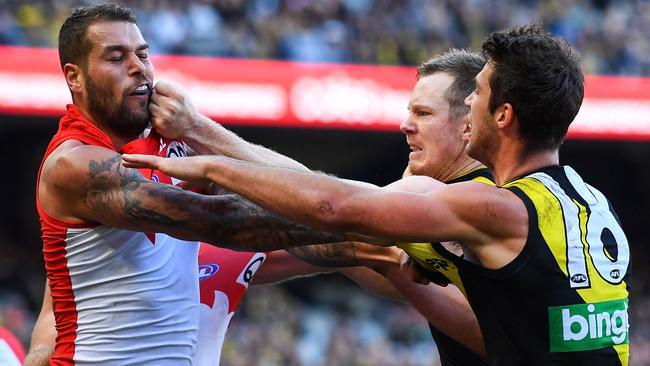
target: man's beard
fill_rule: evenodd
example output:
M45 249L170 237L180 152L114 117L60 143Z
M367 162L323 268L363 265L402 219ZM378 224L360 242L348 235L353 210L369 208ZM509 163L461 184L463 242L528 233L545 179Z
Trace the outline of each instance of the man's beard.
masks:
M148 109L148 105L136 110L129 109L127 102L128 96L124 95L121 102L117 101L115 96L112 95L109 90L103 88L97 84L86 74L86 86L88 101L88 110L95 120L100 120L103 126L120 136L130 138L140 135L149 124L150 115Z
M470 138L470 140L466 146L466 151L468 156L486 165L491 166L496 153L499 149L500 143L498 139L496 130L489 120L480 122L483 123L483 127L481 131L474 131L472 137L476 136L474 139ZM478 136L479 133L482 136Z

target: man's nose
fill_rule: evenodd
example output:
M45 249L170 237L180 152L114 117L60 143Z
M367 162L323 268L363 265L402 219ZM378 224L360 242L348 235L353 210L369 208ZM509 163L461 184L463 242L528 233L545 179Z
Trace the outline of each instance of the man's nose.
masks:
M128 58L129 64L128 62L128 67L129 67L128 71L130 75L136 74L140 74L144 73L145 69L145 66L143 61L135 54L130 54Z
M469 107L470 106L474 96L474 92L472 92L465 98L464 103L465 105Z
M411 134L415 132L416 131L416 127L412 120L410 116L407 117L407 118L400 123L400 131L405 134Z

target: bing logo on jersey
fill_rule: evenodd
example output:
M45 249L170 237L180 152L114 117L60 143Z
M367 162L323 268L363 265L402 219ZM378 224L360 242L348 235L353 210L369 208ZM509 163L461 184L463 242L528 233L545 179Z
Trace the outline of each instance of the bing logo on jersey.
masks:
M548 308L549 320L549 329L551 352L572 352L598 349L616 345L629 343L628 303L627 298L595 303L560 306L553 306Z
M219 266L216 264L207 264L199 266L199 280L202 281L206 279L211 277L219 271Z

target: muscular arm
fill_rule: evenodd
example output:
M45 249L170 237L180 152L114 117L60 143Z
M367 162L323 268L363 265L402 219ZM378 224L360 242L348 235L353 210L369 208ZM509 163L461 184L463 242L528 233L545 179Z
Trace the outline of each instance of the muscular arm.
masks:
M98 147L84 145L78 146L62 146L63 152L53 153L44 166L39 195L46 211L56 217L67 219L93 221L124 229L148 232L164 232L182 239L203 241L238 250L259 251L281 249L301 244L345 241L346 237L340 234L333 234L313 230L305 226L289 222L258 207L237 195L204 196L147 180L136 170L122 167L120 156L109 150Z
M405 298L401 294L388 280L379 273L368 267L359 266L357 267L346 267L338 268L337 271L344 275L361 287L365 290L377 296L387 299L395 301L405 302Z
M29 351L24 362L24 366L45 366L49 365L49 357L54 351L56 336L55 320L52 305L52 299L50 293L49 282L46 282L42 307L35 325L32 335Z
M452 338L485 357L486 353L482 334L476 317L467 300L458 288L452 285L442 287L434 284L424 285L414 282L407 272L396 268L390 268L385 275L387 279L418 312L437 328Z
M400 250L394 247L382 247L360 242L341 242L343 243L320 244L291 248L287 249L288 252L304 261L316 266L327 267L343 267L366 266L398 265L400 260Z
M337 271L341 273L369 292L379 296L393 300L402 300L402 296L383 276L369 268L360 266L356 267L330 268L316 266L308 263L294 256L283 250L277 250L269 253L264 263L255 275L252 282L254 284L261 284L276 283L297 278ZM390 266L386 263L386 267Z
M499 268L510 261L519 253L527 235L528 223L527 213L522 201L509 191L474 182L445 185L434 180L429 180L438 187L422 193L371 187L352 184L327 175L266 166L239 161L220 156L177 159L163 159L147 156L125 156L126 165L135 162L143 165L156 167L182 179L210 179L285 217L316 227L339 232L353 231L399 241L428 242L458 240L474 248L486 267ZM419 179L423 177L410 177L403 180Z
M171 138L182 138L198 155L221 155L245 161L306 171L308 168L296 161L265 147L248 142L227 129L220 124L199 113L192 104L190 96L176 85L165 81L160 81L156 84L149 108L151 113L151 119L156 130L164 136Z
M334 270L330 268L319 267L306 262L295 257L284 250L276 250L268 253L265 261L253 278L252 284L263 284L276 283L298 278L324 273L329 273Z

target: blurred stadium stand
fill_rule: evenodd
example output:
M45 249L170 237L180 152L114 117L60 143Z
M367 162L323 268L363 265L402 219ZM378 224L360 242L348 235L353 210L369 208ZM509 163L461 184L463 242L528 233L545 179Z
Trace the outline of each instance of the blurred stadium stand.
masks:
M586 72L591 74L584 111L561 151L561 162L571 165L611 200L629 237L633 258L631 308L631 365L650 365L650 272L644 262L650 255L645 227L650 200L650 21L650 1L566 0L539 1L527 0L394 1L382 0L271 0L159 1L126 1L137 13L140 25L155 54L156 76L175 79L191 89L193 98L211 101L226 94L258 92L262 97L220 103L222 109L205 110L215 103L204 103L204 110L247 139L268 146L306 163L309 167L344 177L385 184L399 177L407 160L407 147L397 128L414 76L413 65L450 47L478 47L488 31L540 20L552 33L563 36L582 53ZM4 192L0 223L0 322L27 342L41 301L44 279L39 227L34 202L36 171L46 145L55 129L67 95L54 50L23 47L55 47L58 28L77 1L0 1L0 60L0 152L4 164L0 190ZM328 275L251 289L232 324L224 348L223 365L435 365L436 352L421 317L408 308L371 297L338 276ZM344 83L349 88L333 90L332 95L343 92L352 103L333 115L312 114L323 99L296 101L291 91L299 85L305 90L316 84L319 91ZM218 82L236 66L247 68L240 73L251 73L250 78ZM369 98L384 106L381 114L365 115L376 107L364 104ZM308 65L300 63L243 61L238 58L312 62ZM171 57L165 54L220 57L216 59ZM195 65L191 70L170 67L184 63ZM351 64L395 65L381 68ZM300 83L297 75L312 78ZM329 102L339 105L340 97ZM267 115L257 113L266 107Z

